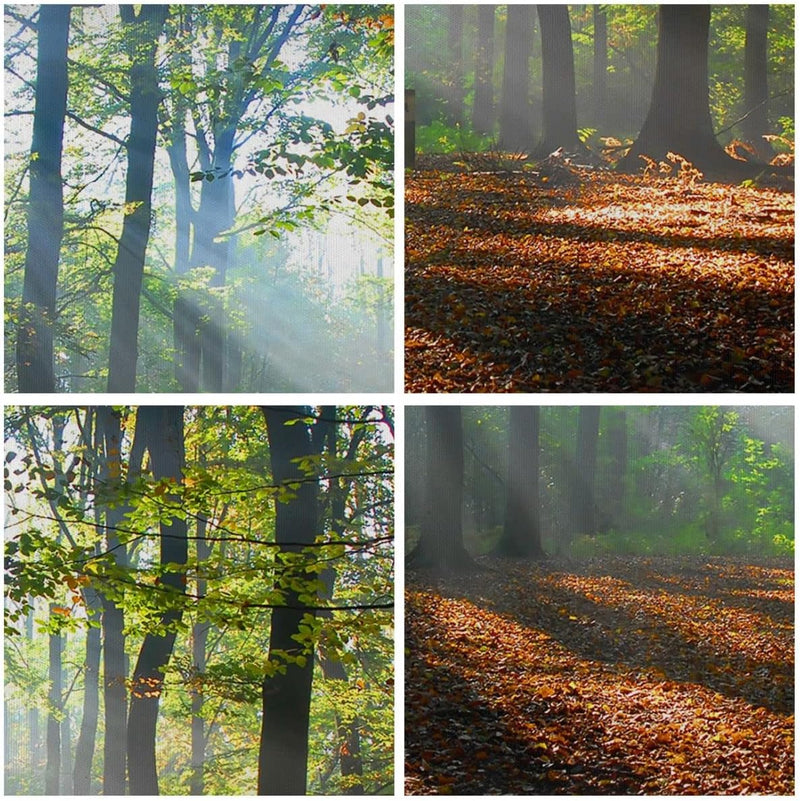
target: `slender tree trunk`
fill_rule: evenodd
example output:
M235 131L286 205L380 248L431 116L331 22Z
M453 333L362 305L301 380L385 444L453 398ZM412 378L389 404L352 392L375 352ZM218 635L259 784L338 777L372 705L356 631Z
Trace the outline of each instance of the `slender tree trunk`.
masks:
M99 675L101 651L101 632L99 627L92 626L87 629L85 651L83 712L78 740L75 749L75 757L73 775L73 794L77 796L92 795L91 778L96 736L99 714ZM95 622L100 622L100 599L93 590L87 588L84 592L89 619Z
M464 121L464 92L463 41L463 28L465 7L460 4L452 4L447 6L448 26L447 50L449 58L449 73L444 100L445 114L451 125L461 125Z
M192 770L190 782L190 795L204 795L204 785L205 745L206 741L205 722L202 714L205 697L201 689L195 688L190 692L192 713L191 726L191 760ZM203 674L206 668L206 652L209 624L204 622L197 622L192 629L192 657L193 667L198 675ZM199 519L197 529L196 552L198 566L204 564L210 555L211 545L205 541L206 523L205 519ZM206 593L207 581L198 577L196 588L196 592L199 597L204 597Z
M502 149L512 151L527 151L530 147L533 135L529 94L530 90L529 63L532 50L532 5L508 5L507 10L504 63L500 115L499 145Z
M496 548L497 553L505 556L541 559L545 556L541 543L539 484L539 442L540 410L538 406L528 407L512 406L510 413L509 436L509 458L506 488L506 512L503 534Z
M575 493L573 504L576 514L576 534L595 535L596 529L595 477L597 447L601 406L580 406L576 453L576 472Z
M46 735L46 744L47 754L45 770L45 794L51 796L60 795L61 751L61 728L59 719L62 708L62 636L58 634L50 634L48 638L49 648L48 673L49 682L48 701L48 713ZM52 610L55 605L50 604L50 613L54 614Z
M593 9L594 34L593 71L594 115L596 125L602 130L607 120L607 93L608 47L607 13L604 7L594 4Z
M628 441L626 409L622 408L609 408L607 412L608 420L608 435L610 443L612 466L609 486L606 495L608 499L608 511L612 519L612 525L617 526L619 521L624 518L626 506L626 483L628 472Z
M156 763L156 727L165 669L170 659L176 636L176 625L182 617L181 599L186 587L185 567L180 570L164 570L160 577L160 586L172 594L173 605L160 618L165 634L147 633L139 653L131 684L131 696L127 730L129 787L131 795L157 795L159 791ZM137 425L143 428L155 480L168 479L178 488L183 482L184 450L183 407L143 407L138 410ZM160 560L162 568L169 564L186 565L188 554L186 520L176 517L161 523ZM171 503L179 501L177 492L168 492L163 496Z
M288 562L277 585L283 589L286 607L273 609L270 636L269 660L279 660L279 652L305 657L304 664L289 663L284 674L279 672L265 678L262 687L262 724L259 757L258 795L302 795L306 794L308 747L308 732L314 656L295 640L301 622L306 615L314 613L304 610L295 586L305 576L302 560L298 557L299 562ZM307 412L303 407L263 408L269 441L274 483L283 484L308 478L299 467L296 460L313 455L314 448L306 424L285 425L289 421L305 416ZM291 500L276 503L276 540L283 554L300 554L303 544L312 544L317 532L317 482L305 479Z
M126 688L127 668L125 657L124 611L111 599L103 595L102 599L103 669L105 729L104 738L103 794L117 796L125 794L127 694ZM99 407L97 411L97 428L104 444L104 462L102 470L102 480L107 484L121 481L121 424L119 413L109 407ZM126 562L125 548L121 548L116 528L123 522L124 510L121 506L105 509L106 526L106 549L113 554L118 565Z
M128 161L123 226L113 271L114 276L109 361L108 392L135 392L140 301L146 253L150 232L155 149L158 124L157 110L161 99L155 57L157 42L168 13L167 5L143 5L136 16L133 5L122 5L120 14L130 46L133 60L130 70L130 106L131 126L127 145Z
M537 8L540 25L542 45L542 86L543 90L542 113L543 137L536 151L541 155L546 155L560 147L571 150L581 146L577 134L577 122L575 78L571 28L567 5L547 5L539 4Z
M495 7L491 5L477 5L478 23L477 39L475 57L475 83L472 122L473 129L479 134L488 134L492 132L494 121L493 74L494 60L494 37Z
M763 135L769 133L768 110L768 77L767 36L769 24L769 5L751 5L746 7L745 74L744 105L748 115L742 122L743 137L754 147L761 158L768 161L772 158L773 152L768 142L763 139Z
M67 54L71 5L42 5L39 10L37 76L31 153L28 222L28 238L16 354L19 392L55 393L53 346L59 254L63 233L63 202L61 169L64 123L68 85Z

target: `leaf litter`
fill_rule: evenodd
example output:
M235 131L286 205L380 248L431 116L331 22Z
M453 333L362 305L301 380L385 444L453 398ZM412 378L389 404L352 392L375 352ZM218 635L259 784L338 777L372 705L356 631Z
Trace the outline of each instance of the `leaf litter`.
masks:
M793 391L794 194L773 189L690 182L682 179L619 175L605 170L572 170L579 180L559 186L527 172L461 172L440 160L406 176L406 391L415 392L646 391Z
M791 563L757 564L731 559L606 558L579 564L533 564L493 558L481 559L481 571L461 577L435 578L418 573L408 576L406 595L406 675L405 708L406 794L794 794L794 581Z

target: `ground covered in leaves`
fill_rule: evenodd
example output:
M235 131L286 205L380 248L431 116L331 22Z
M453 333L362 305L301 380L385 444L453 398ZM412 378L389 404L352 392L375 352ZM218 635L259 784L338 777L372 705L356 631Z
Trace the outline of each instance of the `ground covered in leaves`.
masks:
M699 182L691 171L667 178L619 175L606 170L565 170L550 176L520 169L498 170L492 163L453 164L454 157L430 157L406 175L406 391L417 392L646 391L793 391L794 196L787 191Z
M537 565L504 560L484 560L478 573L444 580L413 574L406 579L406 793L411 794L794 794L794 576L791 562L759 565L733 559L697 559L607 558L576 565Z

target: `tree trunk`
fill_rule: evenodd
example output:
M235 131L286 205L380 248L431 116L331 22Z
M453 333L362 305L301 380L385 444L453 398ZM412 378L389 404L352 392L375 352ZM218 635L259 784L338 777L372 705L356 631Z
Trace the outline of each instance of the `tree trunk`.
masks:
M767 37L769 22L769 5L750 5L746 9L745 74L744 99L745 110L748 115L742 122L743 137L754 147L760 158L769 161L774 155L769 143L763 139L763 135L769 133L768 110L768 76Z
M595 123L600 130L605 127L607 116L607 100L606 93L607 85L608 51L607 13L604 7L594 4L593 9L594 35L593 66L594 116Z
M63 203L61 165L68 82L67 57L70 5L43 5L39 8L37 77L31 153L28 222L28 240L16 351L18 386L20 392L54 393L55 389L53 347L59 255L63 232Z
M601 406L580 406L579 416L576 455L576 481L573 505L576 515L576 534L594 535L597 531L596 522L595 481L597 447Z
M171 656L176 635L175 627L182 617L182 597L186 587L185 567L180 570L164 570L159 578L159 584L174 602L161 616L161 625L165 630L164 634L147 633L142 644L132 678L130 707L127 730L129 787L131 795L158 795L158 785L155 744L158 709L166 667ZM183 483L184 451L183 407L143 407L138 410L137 425L143 428L155 480L169 479L176 488ZM163 569L168 564L186 565L188 554L186 521L177 517L160 524L160 563ZM178 492L169 491L163 496L173 502L179 501Z
M609 478L609 484L605 496L608 500L608 512L611 517L612 525L616 527L625 514L626 506L626 478L628 474L628 448L627 417L625 408L609 408L607 412L607 427L611 453L611 474Z
M445 116L451 125L461 125L464 121L464 93L463 40L463 27L465 12L465 6L458 4L452 4L447 7L448 23L447 49L449 64L449 78L446 85L444 102Z
M507 10L504 63L500 115L499 146L505 151L526 151L530 148L532 137L531 107L529 97L529 62L532 50L531 29L531 6L519 5L508 5Z
M285 607L273 609L270 635L269 658L271 662L280 662L279 652L306 658L303 664L289 663L284 672L265 677L262 687L262 723L259 756L258 795L305 795L307 782L308 734L313 666L313 655L295 639L304 616L315 613L304 610L295 587L298 581L308 581L299 555L297 561L288 561L277 585L284 590ZM307 427L303 422L287 426L287 422L307 415L307 410L302 407L262 407L267 427L274 483L283 485L298 480L302 482L291 499L276 503L275 537L282 553L300 555L303 545L313 543L317 532L317 482L310 479L299 467L296 460L313 455L314 447Z
M577 120L574 63L571 28L567 5L539 5L537 7L542 41L542 86L543 90L542 111L543 137L536 150L538 154L544 156L562 147L570 151L580 147L577 131Z
M91 788L91 777L99 713L99 674L101 651L100 627L91 626L87 629L84 670L84 687L83 710L79 735L75 750L73 777L73 794L77 796L87 796L93 794ZM84 592L89 619L99 623L101 605L99 597L93 590L87 588Z
M636 172L644 165L638 155L645 155L656 161L663 160L669 151L682 156L709 177L722 179L747 177L754 175L752 166L730 158L715 138L709 107L708 70L708 46L710 19L710 5L660 5L659 10L659 31L656 76L649 110L636 142L618 165L622 171Z
M202 715L204 700L204 694L201 688L194 688L190 691L192 712L191 725L191 764L190 795L204 795L205 739L205 721ZM192 658L193 668L199 676L206 670L206 652L209 624L205 622L196 622L192 629ZM210 556L211 546L205 541L206 519L198 519L196 546L197 565L203 565ZM196 593L198 597L205 597L207 584L205 579L197 578Z
M506 510L503 534L495 549L497 555L541 559L545 557L541 542L539 487L539 441L540 411L539 407L512 406L510 412L509 437L509 457L506 490Z
M495 7L491 5L477 5L478 25L475 59L475 83L472 122L472 127L477 133L486 135L492 132L494 120L493 76L494 54L494 37Z
M48 711L46 735L45 795L51 796L60 795L61 747L61 728L59 719L62 707L62 638L60 634L50 634L48 638L49 646L48 673L49 682L48 699ZM50 604L50 614L53 614L54 604Z
M427 424L425 506L420 539L408 557L408 567L413 568L430 568L440 572L469 570L476 566L464 547L462 523L464 459L461 408L453 406L430 406L425 409Z
M108 392L135 392L140 300L145 260L151 225L151 201L158 120L157 113L161 97L155 60L157 41L168 13L167 5L143 5L137 17L132 6L122 5L120 13L133 60L130 69L130 133L127 144L128 160L123 226L113 271L114 277L109 359Z
M105 726L104 741L103 794L117 796L125 794L127 692L126 688L127 670L125 655L124 617L122 609L112 600L102 596L103 669ZM99 407L97 411L97 426L104 444L104 462L102 470L102 481L108 485L121 480L121 423L119 413L110 407ZM106 550L112 554L119 565L126 562L126 548L121 548L116 528L121 524L124 516L124 509L118 506L105 509L106 526Z

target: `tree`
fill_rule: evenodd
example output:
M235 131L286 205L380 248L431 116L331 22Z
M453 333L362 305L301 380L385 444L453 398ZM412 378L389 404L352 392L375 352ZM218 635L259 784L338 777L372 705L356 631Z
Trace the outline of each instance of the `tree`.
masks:
M542 86L543 90L542 113L543 137L536 150L540 155L546 155L561 147L571 150L580 145L577 133L577 121L574 62L569 12L566 5L547 5L539 4L537 8L540 25L542 44Z
M752 176L753 167L729 158L715 137L709 107L708 43L710 20L710 5L683 6L660 5L659 10L659 29L656 74L649 111L636 141L619 165L622 170L632 172L641 167L640 154L657 161L664 159L669 151L678 154L710 177Z
M67 52L71 5L41 5L39 14L36 94L30 168L30 190L28 216L28 240L16 354L18 385L20 392L55 392L53 349L59 257L63 231L63 196L61 166L68 83Z
M459 125L464 122L464 93L463 33L465 12L465 7L460 4L452 4L447 7L448 21L448 31L447 48L449 64L449 74L446 86L445 109L445 114L450 124Z
M161 100L155 57L158 39L169 11L168 5L143 5L137 14L132 5L120 5L120 16L125 28L125 38L131 60L130 73L130 133L127 144L128 161L123 226L113 270L114 276L109 357L108 392L135 392L140 302L145 260L151 225L151 208L156 140L158 129L158 107Z
M594 97L594 121L598 128L603 128L606 120L607 102L608 42L608 22L606 9L599 5L592 6L594 27L593 48L593 78L592 85Z
M529 98L529 61L532 49L531 31L532 25L531 6L521 5L508 5L507 10L507 17L504 50L504 62L500 114L499 146L504 150L515 151L525 151L530 147L532 136L531 108Z
M426 480L424 508L420 539L408 557L409 568L429 568L441 572L467 570L474 567L474 563L464 547L462 526L464 458L461 407L445 406L426 406L427 436L425 472Z
M302 548L313 543L317 532L317 481L303 470L301 462L316 454L309 428L303 421L309 411L301 407L263 407L270 447L273 479L280 491L276 508L275 539L286 558L276 584L283 592L284 603L273 611L270 634L269 657L272 667L262 683L262 725L259 755L258 795L304 795L306 791L309 713L314 659L307 646L298 641L304 625L307 629L315 613L304 605L306 575Z
M742 122L742 128L745 139L751 144L762 159L769 160L772 156L772 149L762 137L769 131L768 114L768 78L767 35L769 24L769 5L759 5L749 4L746 8L746 24L744 86L744 105L747 116Z
M478 25L475 52L475 65L474 96L472 116L472 126L475 131L482 134L490 134L493 128L494 115L493 78L494 56L494 39L495 7L491 5L477 5Z
M597 455L597 448L601 407L597 406L580 406L575 461L574 504L574 516L577 534L593 535L597 533L597 511L595 499L595 478Z
M494 551L499 555L540 559L545 557L541 542L539 499L539 441L540 407L511 406L508 449L509 455L506 488L506 513L503 534Z

